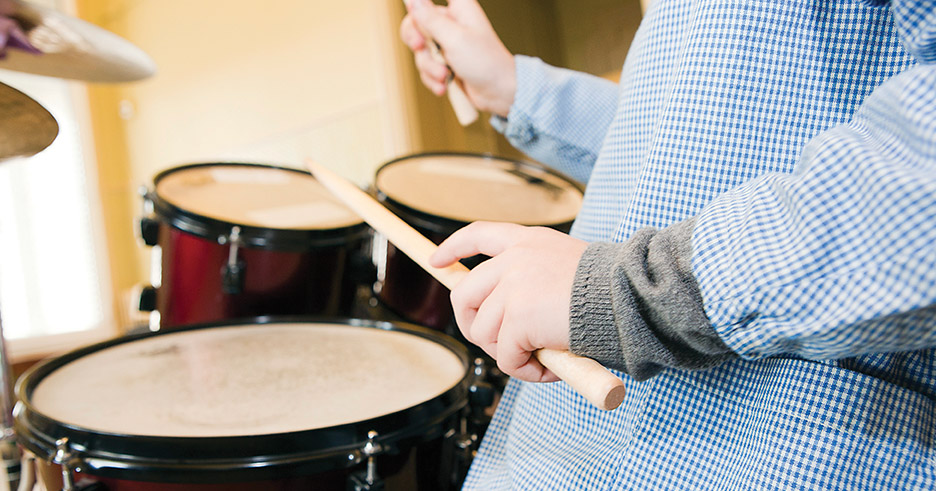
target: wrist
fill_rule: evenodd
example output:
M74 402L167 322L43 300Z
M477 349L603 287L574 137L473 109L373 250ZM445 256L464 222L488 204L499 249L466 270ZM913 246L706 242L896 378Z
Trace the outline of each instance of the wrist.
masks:
M477 85L483 90L473 91L471 84L467 84L466 88L473 102L478 109L506 119L514 102L517 85L516 69L513 55L505 51L494 66L498 67L489 72L494 75L487 82Z
M503 64L503 69L499 71L502 75L497 81L496 97L492 101L490 105L486 110L501 117L507 118L514 101L517 85L516 68L513 55L507 52Z

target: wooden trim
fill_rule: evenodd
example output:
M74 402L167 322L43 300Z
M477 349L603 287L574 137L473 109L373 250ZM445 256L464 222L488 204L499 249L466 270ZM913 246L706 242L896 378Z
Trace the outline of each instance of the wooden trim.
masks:
M419 139L419 129L415 97L407 88L418 82L413 71L409 69L408 61L412 55L399 38L399 26L405 14L405 7L401 0L380 0L376 2L375 16L380 32L377 49L383 90L381 94L385 133L384 147L390 157L413 153Z
M76 332L7 340L6 345L8 351L11 364L31 363L52 356L56 356L75 349L92 344L114 338L115 334L113 327L104 326L93 329Z

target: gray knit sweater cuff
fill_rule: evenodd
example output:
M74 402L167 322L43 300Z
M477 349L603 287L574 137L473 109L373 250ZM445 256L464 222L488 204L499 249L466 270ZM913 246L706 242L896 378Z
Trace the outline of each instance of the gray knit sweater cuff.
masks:
M701 369L712 367L736 356L718 337L704 311L701 295L691 269L691 236L696 220L690 219L663 229L641 229L624 243L591 243L579 262L572 293L570 315L570 349L575 353L593 358L608 367L624 371L639 381L650 378L664 368Z

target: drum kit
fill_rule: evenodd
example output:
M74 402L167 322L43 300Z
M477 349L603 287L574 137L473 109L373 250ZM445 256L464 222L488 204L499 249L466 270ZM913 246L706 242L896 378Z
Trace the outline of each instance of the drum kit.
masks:
M307 171L256 163L214 162L186 165L162 171L142 193L141 242L152 250L157 273L140 299L141 310L152 311L151 329L86 347L36 364L18 379L14 397L0 328L0 374L4 383L0 451L6 473L0 489L128 490L457 489L464 477L504 379L481 351L467 346L454 324L447 290L335 198ZM583 199L580 185L537 164L477 154L427 153L395 159L378 168L370 194L436 243L472 220L495 220L567 230ZM126 41L91 24L16 0L0 0L0 20L14 20L13 27L0 22L1 68L94 82L116 82L143 79L156 71L150 57ZM53 116L25 94L0 84L0 160L33 155L50 145L59 130Z

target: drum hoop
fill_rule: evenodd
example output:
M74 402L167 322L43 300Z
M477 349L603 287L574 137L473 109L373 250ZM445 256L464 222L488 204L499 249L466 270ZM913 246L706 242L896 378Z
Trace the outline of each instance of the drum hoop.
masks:
M558 171L542 165L527 161L507 158L485 153L484 154L464 152L426 152L399 157L383 164L375 171L374 190L377 199L411 225L429 232L446 236L470 223L463 221L437 215L413 208L393 199L377 186L378 177L385 168L404 161L426 157L469 157L510 163L522 168L528 168L547 173L564 181L574 189L584 194L584 188L581 183ZM542 226L568 231L572 224L571 220L565 222L546 224Z
M209 162L184 165L164 170L154 177L152 193L148 193L156 216L163 222L184 232L214 241L222 237L227 237L235 226L240 227L240 240L245 247L282 250L303 251L319 247L330 247L344 245L350 242L365 239L369 232L369 227L364 221L347 226L328 229L286 229L271 227L261 227L246 225L210 217L180 207L171 203L157 193L156 187L161 180L173 173L194 168L224 166L271 169L286 171L311 176L309 172L298 169L255 163L223 162Z
M78 468L103 477L163 482L216 482L249 479L263 480L284 476L284 472L303 473L350 467L357 463L353 458L367 441L367 431L378 431L377 442L390 448L399 447L440 436L442 423L456 415L466 406L470 373L468 351L462 344L445 334L409 323L342 318L265 316L254 318L194 325L168 331L134 334L88 346L39 363L25 372L16 383L15 433L20 444L43 459L52 460L56 452L56 440L68 438ZM35 408L31 402L32 392L47 375L75 360L110 347L156 336L208 328L260 324L345 324L352 327L365 327L407 333L438 343L456 355L462 363L465 373L455 385L438 396L406 409L367 420L329 427L272 434L213 437L172 437L117 434L88 429L54 420Z

